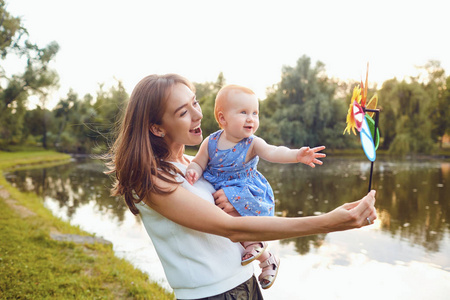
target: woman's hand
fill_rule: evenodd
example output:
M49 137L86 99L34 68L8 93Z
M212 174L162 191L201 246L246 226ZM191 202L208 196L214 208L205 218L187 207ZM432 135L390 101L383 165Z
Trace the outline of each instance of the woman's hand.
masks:
M229 201L222 188L221 190L216 191L213 195L215 202L215 204L225 212L232 216L240 216L240 215L234 207Z
M335 231L339 231L357 228L373 224L374 221L377 217L376 210L374 206L375 202L375 197L376 191L372 189L365 197L360 200L351 203L347 203L343 205L324 215L324 216L328 216L329 219L326 225L330 232Z

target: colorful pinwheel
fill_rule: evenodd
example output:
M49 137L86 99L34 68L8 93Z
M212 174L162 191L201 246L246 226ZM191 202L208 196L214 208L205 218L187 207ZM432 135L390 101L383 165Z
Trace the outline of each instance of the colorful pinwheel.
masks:
M350 135L350 129L356 136L355 127L361 133L364 118L367 114L371 119L374 113L375 112L371 111L376 109L378 98L377 94L374 95L366 105L367 94L368 86L368 65L367 68L365 86L361 80L360 85L354 88L352 97L347 116L347 125L344 131L344 135L347 131Z
M367 66L365 86L362 81L360 85L354 88L347 116L347 125L344 130L344 134L351 131L356 135L355 128L360 132L361 145L367 157L371 162L371 167L369 185L369 192L371 188L373 168L373 164L376 158L376 150L379 144L379 136L378 123L379 109L376 109L378 100L376 93L366 105L368 85L368 64ZM372 118L375 113L375 120Z

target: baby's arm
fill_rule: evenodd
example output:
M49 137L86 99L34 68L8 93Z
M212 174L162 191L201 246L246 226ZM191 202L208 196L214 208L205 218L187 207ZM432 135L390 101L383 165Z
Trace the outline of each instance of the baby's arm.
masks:
M262 139L258 137L255 137L253 143L253 153L259 156L263 159L270 162L279 163L295 163L300 162L310 166L314 168L316 164L321 165L324 163L317 158L327 157L325 153L316 153L326 148L325 146L321 146L313 148L305 147L298 149L290 149L284 146L275 146L268 144Z
M192 185L193 184L202 176L203 172L206 167L208 160L209 157L208 152L208 145L209 137L208 136L202 143L199 149L199 150L194 158L188 166L186 172L186 178L188 182Z

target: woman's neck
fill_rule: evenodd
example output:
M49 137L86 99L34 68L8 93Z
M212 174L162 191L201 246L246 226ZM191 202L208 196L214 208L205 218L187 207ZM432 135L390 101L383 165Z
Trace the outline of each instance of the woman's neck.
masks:
M171 151L169 157L168 156L167 161L181 163L187 165L191 162L184 156L185 147L183 145L182 147L178 147L175 149L171 149Z

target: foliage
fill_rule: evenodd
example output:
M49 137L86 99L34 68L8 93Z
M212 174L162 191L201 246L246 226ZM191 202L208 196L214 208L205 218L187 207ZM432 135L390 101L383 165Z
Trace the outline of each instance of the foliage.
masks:
M128 98L128 94L120 81L108 90L101 84L95 96L88 94L81 98L71 89L65 97L60 99L56 107L51 111L46 108L47 97L58 85L58 74L48 66L60 49L56 41L42 48L30 42L27 31L22 25L20 18L11 16L6 10L4 1L0 0L0 61L12 56L23 61L24 71L10 75L0 66L0 149L10 149L18 145L37 145L72 153L104 153L113 139L115 125ZM309 57L301 56L294 66L283 66L280 81L268 88L266 99L260 100L260 127L257 134L272 144L293 147L326 145L328 149L350 149L359 147L359 140L346 138L342 133L345 127L345 117L352 89L358 83L340 81L327 77L324 64L318 61L313 65ZM429 153L443 147L444 136L450 134L450 77L446 77L445 72L438 61L430 61L419 69L419 75L400 82L396 78L385 81L379 90L370 92L379 94L381 148L393 154L418 153ZM214 98L226 81L221 72L215 82L194 83L198 100L203 110L202 128L204 137L219 129L214 117ZM41 102L35 109L27 109L27 102L31 96L37 97Z
M19 18L13 17L4 9L6 5L4 0L0 0L0 12L1 16L0 27L0 47L1 59L4 59L9 53L12 48L15 51L20 52L21 48L18 44L22 36L28 32L21 25L21 21Z
M59 78L56 72L49 67L50 63L54 58L59 49L58 43L53 42L43 48L38 47L27 39L28 33L21 23L20 18L13 17L6 11L4 1L0 0L0 51L2 60L11 55L15 56L19 61L24 62L24 70L20 73L9 75L1 66L0 74L0 148L5 148L5 145L16 144L27 138L22 134L26 102L30 95L35 95L41 98L44 103L47 96L51 89L57 86ZM46 148L46 126L44 120L43 145ZM45 105L41 108L45 109Z
M128 98L128 95L120 81L108 90L104 90L103 85L100 85L95 101L91 94L86 94L82 99L72 90L69 91L66 97L61 99L56 106L51 112L47 111L47 128L49 139L49 143L56 149L63 152L74 153L96 153L105 152L112 137L114 127L118 121L122 108ZM40 131L42 127L42 122L40 123L44 112L39 106L26 115L26 132L35 137Z
M439 63L432 61L422 68L426 69L426 74L418 77L411 77L409 81L404 80L400 82L395 79L392 79L385 82L379 92L380 96L380 104L382 113L380 119L380 129L383 135L381 148L388 149L391 154L429 153L433 152L437 142L442 147L442 139L444 135L449 132L450 126L449 118L450 116L450 100L447 87L450 82L450 77L446 79L444 70L440 67Z
M431 126L431 136L434 141L439 141L439 147L442 148L442 142L444 134L450 134L450 77L445 78L445 72L440 65L440 62L435 61L431 61L423 67L426 71L428 75L425 80L424 88L431 98L430 101L427 114L428 114L432 123Z
M261 102L261 109L260 136L270 143L275 144L284 144L291 147L300 147L304 145L316 146L320 144L324 144L332 148L342 148L347 145L347 141L343 138L342 133L345 123L342 116L345 116L346 108L344 102L334 99L337 84L325 76L325 69L323 63L319 62L312 68L310 58L303 56L297 62L296 67L283 66L281 80L267 96L267 99Z
M219 129L219 127L215 119L214 114L215 97L220 89L222 87L227 83L222 73L220 73L217 78L216 82L194 83L196 90L196 96L202 109L203 118L202 121L202 126L203 138L208 136Z

